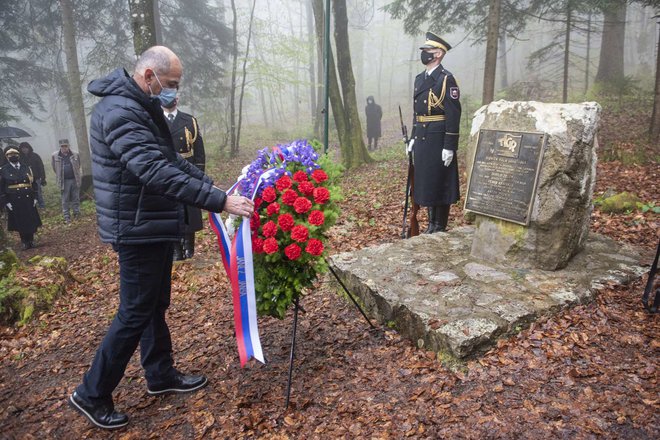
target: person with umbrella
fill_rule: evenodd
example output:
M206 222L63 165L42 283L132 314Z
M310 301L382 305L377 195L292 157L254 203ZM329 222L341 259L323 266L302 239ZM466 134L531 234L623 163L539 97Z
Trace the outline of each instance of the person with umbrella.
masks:
M5 149L4 154L8 162L0 168L0 205L6 209L8 220L7 230L19 233L24 250L34 247L34 234L42 224L37 208L36 188L32 172L29 166L19 161L20 153L16 148L10 146Z

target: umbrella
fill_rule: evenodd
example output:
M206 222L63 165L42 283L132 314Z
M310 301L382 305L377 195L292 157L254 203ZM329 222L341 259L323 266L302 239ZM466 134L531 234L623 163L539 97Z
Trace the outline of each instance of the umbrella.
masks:
M6 126L4 127L0 127L0 138L14 138L31 137L31 135L24 130L16 127Z

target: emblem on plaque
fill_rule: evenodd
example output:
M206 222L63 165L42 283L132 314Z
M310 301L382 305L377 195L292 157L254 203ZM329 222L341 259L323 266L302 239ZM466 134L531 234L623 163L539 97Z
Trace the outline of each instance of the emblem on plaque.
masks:
M520 146L522 139L522 135L512 135L508 133L501 137L497 140L497 155L501 156L517 158L519 155Z

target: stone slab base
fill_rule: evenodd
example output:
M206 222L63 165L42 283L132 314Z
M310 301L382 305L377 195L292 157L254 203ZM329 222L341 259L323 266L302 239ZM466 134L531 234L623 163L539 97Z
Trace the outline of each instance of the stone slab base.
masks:
M576 255L564 269L556 271L524 269L477 261L469 255L475 228L467 226L444 233L421 236L332 256L330 263L351 293L358 296L366 307L365 311L383 324L394 327L403 335L419 346L463 360L484 352L495 344L497 338L516 332L541 316L552 314L564 307L590 301L598 290L609 283L624 284L641 277L649 269L642 266L640 251L632 246L616 242L604 236L590 234L583 251Z

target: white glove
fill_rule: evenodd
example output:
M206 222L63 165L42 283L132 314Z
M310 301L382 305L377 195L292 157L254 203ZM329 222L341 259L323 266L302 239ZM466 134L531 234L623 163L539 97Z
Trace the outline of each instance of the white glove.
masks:
M406 147L406 153L409 154L413 151L414 139L410 139Z
M36 209L38 203L39 202L35 199L33 203L33 205Z
M6 206L9 211L12 211L13 209L13 207L11 203L7 203Z
M454 156L454 152L451 150L443 149L442 152L442 160L444 163L444 167L449 167L452 161Z

